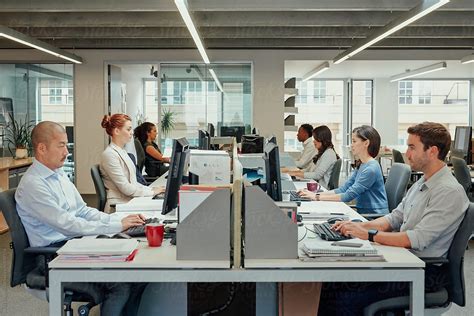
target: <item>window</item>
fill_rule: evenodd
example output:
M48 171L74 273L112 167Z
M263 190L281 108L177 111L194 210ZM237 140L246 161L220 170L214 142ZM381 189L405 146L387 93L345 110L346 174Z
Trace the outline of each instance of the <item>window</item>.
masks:
M365 104L368 105L372 105L372 81L365 81Z
M298 90L298 94L295 100L295 103L300 103L305 104L307 103L308 87L308 81L302 82L304 81L298 80L296 83L296 87Z
M326 81L313 81L314 89L314 102L317 104L321 104L326 103Z
M431 104L431 95L432 81L418 81L418 103L421 104Z
M413 82L409 81L400 81L399 84L399 104L412 104L413 102L412 96L413 94Z
M49 104L61 104L62 102L62 82L58 80L50 80L48 81L49 87Z
M363 125L372 125L372 80L352 80L352 116L351 128Z

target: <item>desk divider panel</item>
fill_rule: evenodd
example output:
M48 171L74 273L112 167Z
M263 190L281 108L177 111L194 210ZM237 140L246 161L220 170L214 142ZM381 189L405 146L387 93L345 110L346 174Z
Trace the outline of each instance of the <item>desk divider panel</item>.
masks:
M260 187L256 186L244 187L244 253L245 259L296 259L298 256L298 247L297 243L298 235L298 230L297 226L275 203Z
M177 227L177 260L229 260L230 256L230 189L225 188L216 190L190 213Z

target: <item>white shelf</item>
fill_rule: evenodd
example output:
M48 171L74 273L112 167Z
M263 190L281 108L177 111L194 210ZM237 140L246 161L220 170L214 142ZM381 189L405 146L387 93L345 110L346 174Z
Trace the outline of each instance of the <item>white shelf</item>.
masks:
M298 127L296 126L289 126L285 125L284 127L285 129L283 130L290 132L296 132L298 131Z
M298 108L296 107L284 107L284 113L287 114L297 114L298 112Z

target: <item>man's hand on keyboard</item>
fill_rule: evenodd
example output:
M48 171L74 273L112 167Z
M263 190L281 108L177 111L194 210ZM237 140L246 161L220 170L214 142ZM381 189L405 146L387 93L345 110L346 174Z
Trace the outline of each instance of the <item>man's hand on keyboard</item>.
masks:
M367 229L363 227L362 223L358 222L346 221L339 221L341 222L336 222L331 228L339 232L345 236L351 236L355 238L359 238L365 240L369 239L368 238L368 231Z
M145 219L144 215L140 214L133 214L125 217L121 220L122 226L122 231L124 231L131 227L136 226L142 225L145 223Z

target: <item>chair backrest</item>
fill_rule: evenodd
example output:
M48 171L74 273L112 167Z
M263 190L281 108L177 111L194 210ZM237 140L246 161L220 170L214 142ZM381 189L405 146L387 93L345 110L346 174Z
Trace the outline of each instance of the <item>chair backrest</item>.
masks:
M337 159L335 163L333 168L332 173L328 182L328 188L329 190L333 190L339 187L339 178L341 170L342 163L342 159Z
M451 157L451 161L453 165L453 169L454 175L457 180L463 187L467 194L470 191L472 184L471 182L470 171L466 163L466 161L457 157Z
M392 149L393 162L394 161L396 163L405 163L403 156L400 151L396 150L397 149Z
M11 247L13 251L10 283L11 287L21 284L26 282L26 277L28 273L36 267L35 256L27 254L23 250L29 247L29 241L25 229L17 212L16 207L15 195L16 189L11 189L0 193L0 208L2 211L8 225L11 238Z
M100 171L99 165L95 165L91 167L91 175L98 198L98 210L102 212L104 211L107 199L107 195L105 185L104 185Z
M463 265L465 251L474 228L474 203L470 203L463 220L454 236L452 243L448 252L449 268L449 273L450 281L448 287L448 291L450 298L450 300L460 306L465 306L466 299L465 298L465 289Z
M408 184L411 174L411 169L408 164L400 163L394 163L391 167L385 183L385 188L387 196L389 210L390 212L397 207L403 198L406 192Z
M134 140L134 143L137 155L137 159L136 163L140 171L142 172L144 166L145 160L145 152L142 145L138 139L136 137Z

